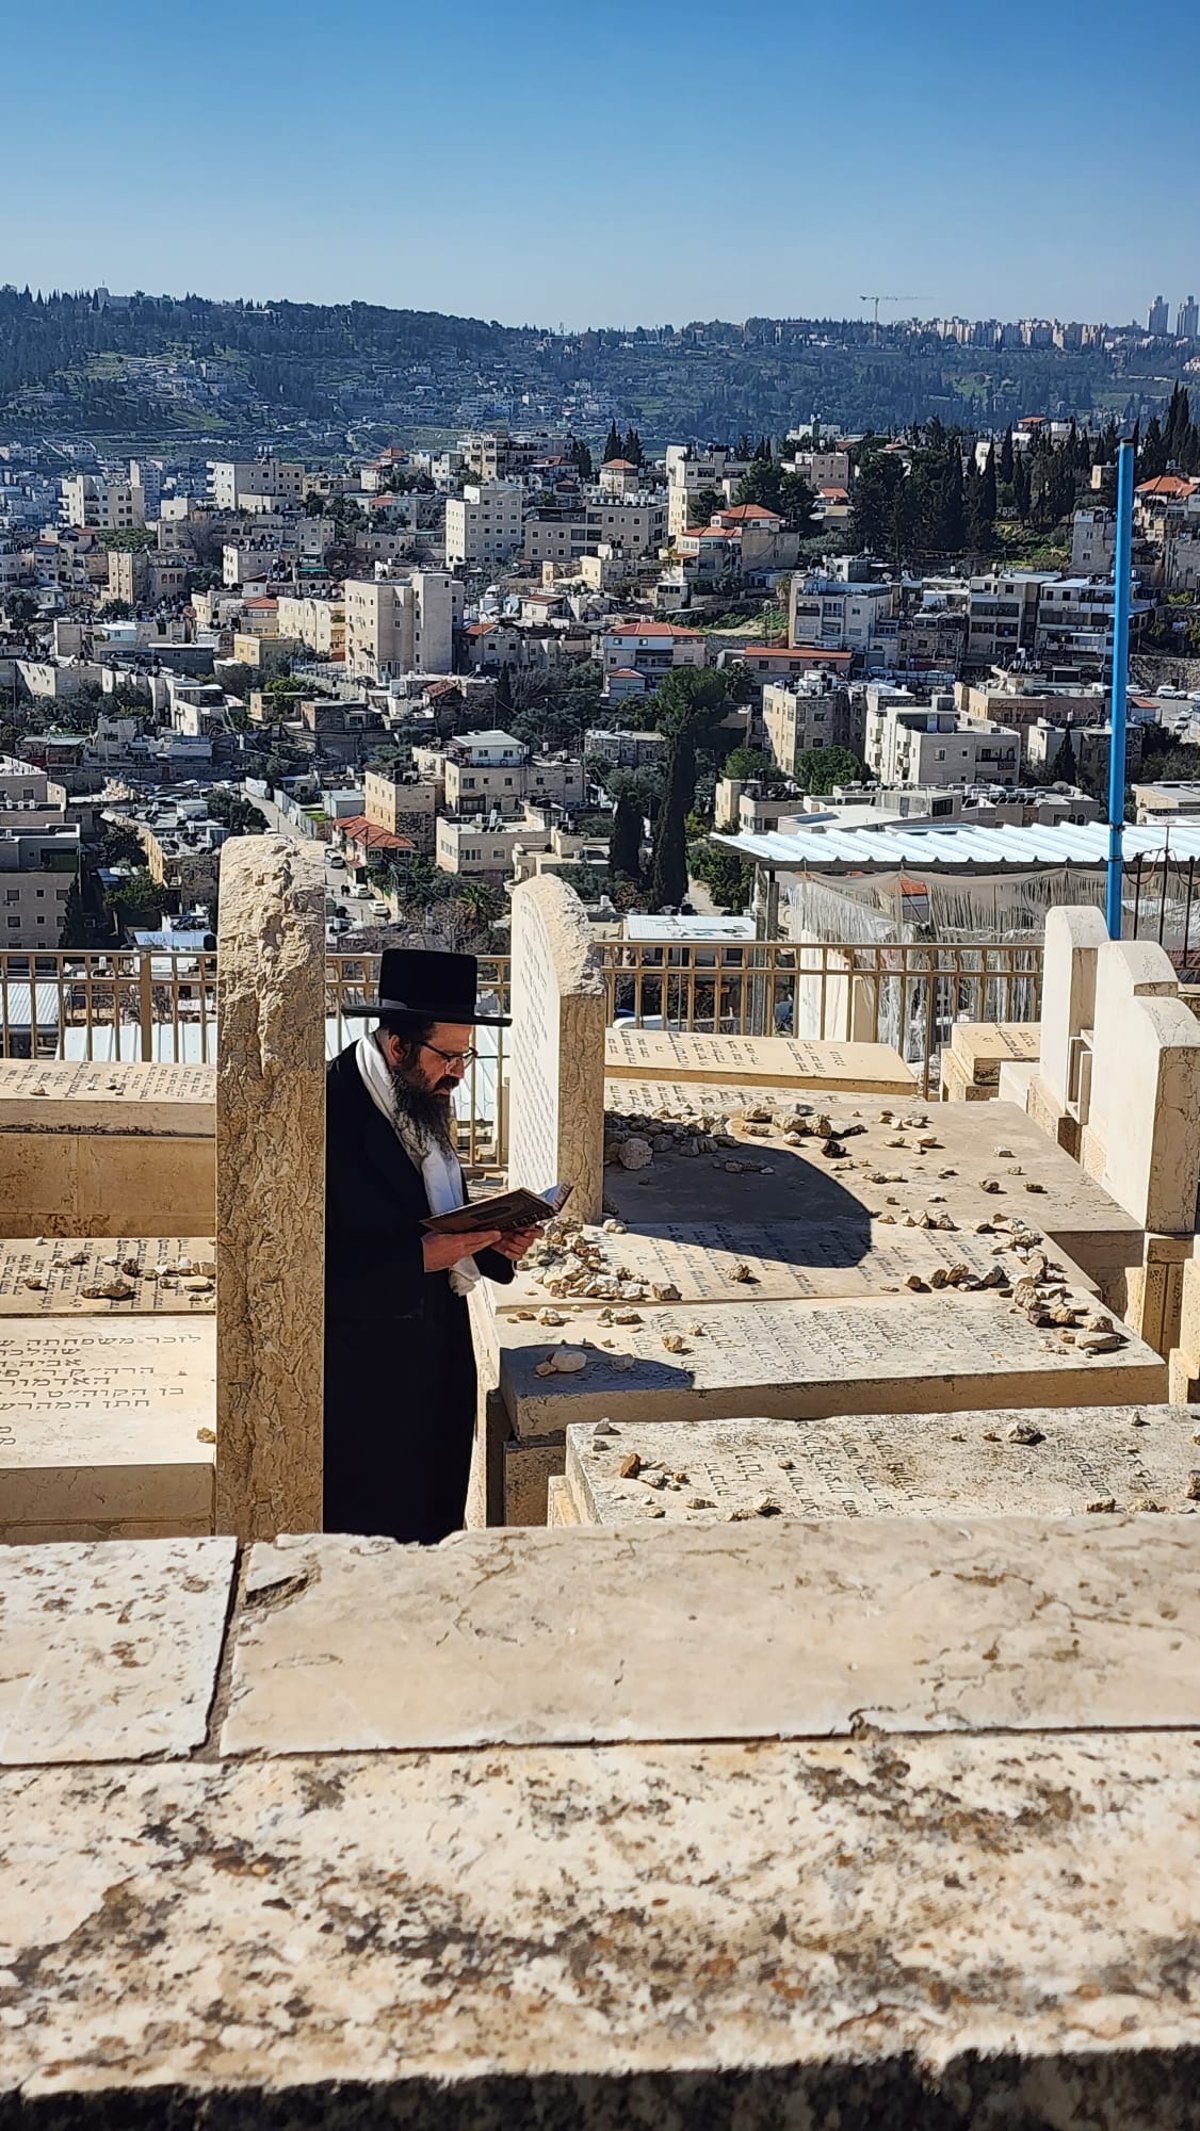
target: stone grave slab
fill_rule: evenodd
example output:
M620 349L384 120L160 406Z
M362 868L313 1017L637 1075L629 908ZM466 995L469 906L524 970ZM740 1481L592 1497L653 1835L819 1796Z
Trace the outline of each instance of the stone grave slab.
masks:
M886 1414L796 1422L757 1420L675 1423L610 1423L568 1429L559 1521L606 1525L736 1522L780 1516L803 1519L1031 1514L1055 1517L1096 1513L1103 1504L1117 1511L1199 1513L1191 1495L1200 1477L1200 1407L1168 1406L1002 1409L952 1414Z
M1142 1258L1141 1228L1017 1107L995 1101L984 1104L884 1104L854 1092L821 1106L834 1121L859 1128L840 1142L842 1156L829 1159L813 1137L790 1142L781 1129L759 1125L752 1144L688 1159L675 1152L656 1153L648 1167L630 1172L614 1161L605 1170L606 1210L639 1230L662 1222L764 1224L799 1216L818 1224L876 1219L901 1226L907 1214L947 1215L968 1231L980 1220L1014 1219L1038 1228L1101 1285ZM753 1162L754 1167L731 1172L727 1162ZM733 1137L751 1139L745 1127L735 1123ZM674 1106L674 1095L664 1098L664 1116Z
M517 1008L509 1038L509 1169L513 1184L544 1192L557 1182L570 1183L578 1212L590 1219L599 1214L602 1191L602 1087L606 997L586 914L577 894L549 874L519 885L512 898L512 996Z
M6 1859L3 1959L13 1978L4 2065L16 2112L93 2131L161 2116L237 2127L344 2115L431 2131L522 2121L614 2131L631 2124L778 2126L1078 2125L1104 2131L1194 2131L1196 2018L1182 1983L1193 1967L1200 1874L1194 1837L1196 1740L1191 1735L1015 1736L820 1741L552 1748L30 1772L0 1795L0 1844Z
M1001 1236L887 1225L864 1220L860 1223L781 1221L768 1225L662 1223L612 1236L596 1225L582 1231L588 1251L598 1261L589 1284L604 1290L595 1296L562 1290L583 1260L570 1253L549 1264L522 1265L510 1287L481 1284L494 1313L505 1320L546 1306L573 1316L655 1301L684 1309L695 1305L900 1294L911 1276L943 1288L948 1270L965 1265L974 1278L995 1278L998 1269L1015 1281L1025 1268ZM1049 1258L1069 1287L1087 1292L1094 1284L1064 1254L1049 1252ZM621 1291L616 1298L608 1290L616 1283ZM675 1297L657 1292L674 1287Z
M101 1317L5 1318L0 1326L0 1536L4 1541L207 1531L212 1519L215 1400L215 1329L213 1319L149 1316L115 1324Z
M1006 1061L1026 1062L1036 1061L1039 1055L1041 1032L1039 1023L956 1023L951 1032L950 1050L972 1084L996 1084L1001 1066Z
M20 1239L0 1242L0 1317L59 1315L137 1316L146 1314L207 1315L215 1309L215 1246L213 1238L120 1238ZM111 1288L108 1297L87 1291Z
M215 1130L216 1065L125 1062L115 1063L0 1060L0 1132L106 1133L213 1138Z
M1160 1356L1131 1334L1121 1349L1089 1357L1059 1331L1033 1327L1027 1318L994 1295L950 1291L881 1299L695 1307L695 1317L673 1307L641 1307L639 1325L587 1325L577 1335L514 1319L496 1320L501 1392L518 1436L545 1436L572 1423L610 1419L690 1420L752 1416L797 1419L843 1412L958 1411L989 1405L1106 1405L1167 1398L1167 1366ZM568 1364L544 1374L554 1356Z
M222 1753L351 1752L600 1741L834 1736L866 1724L891 1733L1200 1726L1200 1597L1195 1516L1075 1518L775 1520L719 1530L676 1526L460 1533L437 1549L402 1547L389 1540L296 1534L255 1546L234 1631L229 1703L219 1742Z
M231 1541L213 1538L76 1547L50 1545L0 1549L0 1632L5 1657L0 1670L0 1763L126 1761L152 1754L185 1754L204 1742L229 1607L236 1552Z
M811 1087L909 1096L916 1090L916 1076L893 1047L879 1044L699 1034L649 1030L622 1023L608 1029L605 1040L605 1071L610 1078L665 1079L673 1083L699 1080L738 1085L772 1084L797 1089Z

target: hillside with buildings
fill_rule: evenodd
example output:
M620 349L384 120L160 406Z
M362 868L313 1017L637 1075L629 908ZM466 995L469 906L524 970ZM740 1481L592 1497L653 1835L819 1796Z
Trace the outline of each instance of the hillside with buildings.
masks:
M889 430L933 415L1002 425L1028 411L1131 422L1160 408L1181 365L1200 356L1193 299L1152 306L1147 326L1044 319L763 318L565 332L358 303L233 302L97 290L47 294L0 288L0 430L26 442L88 439L117 448L203 442L239 449L301 440L309 451L336 451L402 427L431 442L452 437L464 424L541 420L595 438L610 420L636 425L650 446L661 450L673 435L777 431L818 408L836 428Z

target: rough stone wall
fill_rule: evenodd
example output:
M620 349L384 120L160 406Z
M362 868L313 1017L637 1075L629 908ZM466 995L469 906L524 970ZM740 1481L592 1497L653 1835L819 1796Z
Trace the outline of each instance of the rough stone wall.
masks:
M266 836L231 840L222 852L219 949L217 1116L218 1370L216 1494L217 1529L247 1539L320 1526L322 1510L324 1183L324 884L321 848Z

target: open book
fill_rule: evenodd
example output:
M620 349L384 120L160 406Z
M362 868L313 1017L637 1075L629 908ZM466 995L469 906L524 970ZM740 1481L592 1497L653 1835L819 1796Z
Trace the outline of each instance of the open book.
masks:
M570 1184L556 1184L542 1196L525 1189L512 1190L486 1198L476 1199L453 1211L425 1218L421 1225L427 1233L456 1234L496 1230L505 1233L543 1225L555 1217L565 1203L571 1191Z

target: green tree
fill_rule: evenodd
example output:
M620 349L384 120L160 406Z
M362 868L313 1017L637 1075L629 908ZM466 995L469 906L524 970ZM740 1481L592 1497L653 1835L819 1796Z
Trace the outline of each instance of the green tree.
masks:
M719 670L687 668L674 671L661 682L654 698L656 725L668 740L663 776L663 788L655 822L650 897L654 908L683 901L687 890L687 851L685 821L695 799L698 748L712 742L733 701L728 675Z
M602 463L608 463L623 456L622 438L614 419L610 424L610 428L603 447Z
M1157 416L1152 416L1148 422L1137 460L1137 478L1139 482L1154 478L1167 471L1168 451Z
M626 433L620 455L627 459L634 466L641 467L646 459L641 439L636 427L630 426Z
M641 881L641 849L643 830L643 811L635 780L626 776L614 791L615 804L609 841L609 872L615 877L624 877L636 883Z
M753 504L783 515L782 492L784 477L782 468L768 456L756 455L749 465L747 472L738 482L734 491L734 500L737 505Z
M494 706L501 723L513 709L513 697L512 676L508 661L502 665L495 692Z
M134 830L124 822L103 823L100 834L96 864L105 869L123 865L138 868L144 866L144 855L142 843Z
M759 780L768 783L781 781L781 772L771 756L746 746L739 746L731 751L722 765L721 773L724 778L741 781Z
M705 886L717 907L726 912L740 915L748 908L753 892L753 867L729 849L708 839L693 843L689 852L690 875Z
M143 926L156 926L171 899L170 892L154 881L148 870L142 867L107 891L103 899L105 908L112 913L122 927Z
M1011 487L1014 481L1015 463L1015 451L1011 424L1006 430L1002 441L998 471L1000 483Z
M780 507L787 531L805 535L811 533L815 527L817 498L811 486L803 476L793 471L784 471L781 477L779 489Z
M901 526L901 500L906 480L903 463L899 457L875 445L860 458L853 494L851 538L855 549L898 563Z
M1076 784L1078 779L1078 763L1071 730L1069 726L1065 730L1059 746L1053 758L1053 776L1055 781Z
M689 505L689 525L699 527L707 526L718 513L728 505L724 493L711 486L707 486L697 491Z
M260 810L241 793L215 790L208 795L209 814L215 819L225 824L231 836L267 833L270 825Z
M593 480L594 472L593 457L590 449L585 441L572 438L570 448L570 454L573 460L577 474L581 482L589 483Z
M77 879L72 882L64 909L59 945L63 949L83 949L91 944L92 932L86 914L79 883Z
M995 522L997 511L997 484L994 446L989 446L982 469L978 474L973 516L968 516L968 532L971 543L979 554L988 554L995 545ZM971 463L973 468L976 462L973 455Z
M860 757L844 747L826 746L801 751L796 758L794 781L805 792L813 794L829 794L836 785L868 784L874 781Z

